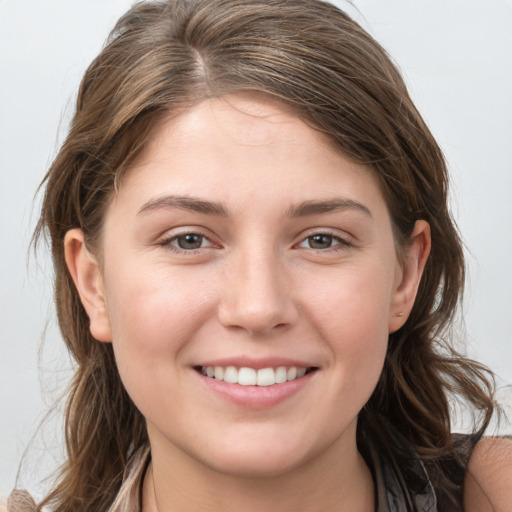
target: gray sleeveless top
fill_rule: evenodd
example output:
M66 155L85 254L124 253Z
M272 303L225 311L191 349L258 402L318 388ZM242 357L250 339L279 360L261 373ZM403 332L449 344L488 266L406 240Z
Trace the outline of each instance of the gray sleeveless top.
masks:
M425 484L423 492L413 495L402 492L399 478L391 468L389 463L375 450L370 448L371 468L374 479L376 495L376 512L407 512L408 502L414 504L418 512L438 512L435 493L424 466L419 458L412 459L409 463L412 469ZM144 474L150 459L149 449L145 449L135 455L119 494L109 512L140 512L140 491ZM404 483L403 488L407 488Z
M375 512L407 512L409 504L414 504L418 512L438 512L435 493L424 466L419 457L408 461L411 470L417 475L419 480L425 483L423 491L412 495L401 490L406 488L405 482L400 482L400 477L391 468L389 463L374 449L370 447L369 452L371 460L369 461L374 478L376 501ZM140 502L141 496L141 486L145 471L149 463L150 457L149 449L144 449L135 454L131 466L128 470L124 482L117 498L109 512L141 512Z
M414 474L420 484L420 490L413 493L409 491L399 468L392 464L373 445L368 445L366 449L367 455L366 459L374 478L376 502L375 512L406 512L411 509L420 512L438 512L436 495L425 468L419 457L413 456L406 461L402 470L407 469L408 474ZM126 469L123 483L115 500L108 512L141 512L141 492L144 475L150 460L150 452L149 447L143 447L134 453L129 464ZM9 499L7 512L35 512L35 504L29 494L24 491L13 491Z
M412 461L414 472L425 481L425 487L423 492L413 496L405 494L401 491L400 479L391 468L389 463L373 449L370 452L372 471L374 477L376 496L376 512L407 512L407 503L413 503L419 512L438 512L434 490L428 478L422 462L417 458ZM143 478L150 459L149 448L143 448L134 454L126 471L124 480L118 495L108 512L141 512L141 490ZM9 499L7 512L35 512L35 504L31 497L24 491L13 491Z
M407 490L407 486L403 480L403 476L393 471L389 462L373 447L369 446L368 448L370 460L367 461L370 466L374 479L376 502L375 512L406 512L411 509L412 504L417 512L438 512L436 496L433 486L429 479L425 468L418 456L407 461L410 470L418 477L418 481L423 482L423 489L419 492L413 494Z

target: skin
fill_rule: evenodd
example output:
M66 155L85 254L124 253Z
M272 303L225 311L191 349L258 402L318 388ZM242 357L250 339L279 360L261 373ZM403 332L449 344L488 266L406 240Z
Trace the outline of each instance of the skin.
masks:
M356 447L357 415L370 396L381 373L389 334L402 326L412 308L430 246L429 224L418 220L402 265L397 257L388 210L376 180L369 170L352 162L280 104L261 97L244 95L208 100L162 124L108 207L101 239L101 262L86 248L80 230L70 230L65 239L67 263L91 322L91 333L100 342L112 342L120 374L129 395L146 418L153 458L143 486L143 512L210 510L337 511L374 510L372 477ZM230 358L292 358L317 369L298 392L272 406L253 408L231 402L208 389L194 367L206 361ZM171 204L177 196L212 202L224 210L206 213ZM343 201L344 206L325 212L299 210L307 201ZM178 247L186 233L200 234L200 247L192 251Z
M466 512L507 512L511 510L512 498L512 440L503 438L487 438L477 444L471 456L464 484L464 503Z

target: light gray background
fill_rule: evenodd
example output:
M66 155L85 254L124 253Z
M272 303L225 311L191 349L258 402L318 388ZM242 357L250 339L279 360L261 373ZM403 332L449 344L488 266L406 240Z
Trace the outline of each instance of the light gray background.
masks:
M96 55L115 19L131 5L131 0L0 0L0 412L0 495L5 495L12 488L20 458L49 406L61 392L69 375L69 365L56 329L52 301L51 267L43 250L37 260L27 260L28 245L38 209L32 197L66 132L79 79L89 61ZM446 153L453 178L452 198L454 211L467 245L470 276L465 311L468 353L488 364L502 378L501 385L512 381L512 0L354 0L359 12L347 3L336 2L355 16L389 51L403 71L417 105ZM24 465L22 484L33 486L52 465L60 453L61 426L58 414L46 423L45 436L35 436ZM46 331L44 350L39 354L39 346Z

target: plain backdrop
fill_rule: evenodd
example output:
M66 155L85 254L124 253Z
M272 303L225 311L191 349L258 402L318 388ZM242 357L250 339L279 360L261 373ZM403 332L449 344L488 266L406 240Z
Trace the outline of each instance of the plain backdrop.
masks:
M0 0L0 457L0 495L6 495L14 485L17 469L25 449L30 446L24 461L21 484L33 487L60 458L62 434L59 410L45 422L46 427L35 436L41 418L63 390L70 373L70 363L63 349L56 325L52 297L51 266L43 246L36 259L28 256L29 240L38 215L38 198L34 199L35 191L66 133L79 80L88 63L97 54L116 19L133 3L129 0ZM464 316L466 328L465 340L467 353L487 363L501 378L500 385L512 383L512 0L354 0L353 4L337 2L363 24L384 45L402 69L414 100L445 152L452 175L451 197L454 212L467 246L469 277Z

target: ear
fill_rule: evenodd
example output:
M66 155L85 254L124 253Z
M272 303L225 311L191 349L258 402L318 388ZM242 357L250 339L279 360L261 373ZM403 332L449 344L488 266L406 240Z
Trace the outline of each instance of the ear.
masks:
M405 261L397 274L397 282L392 299L389 318L389 333L394 332L404 325L413 307L421 279L431 248L431 236L429 224L423 220L418 220L415 224L411 237L411 242L406 251Z
M88 250L85 243L83 232L79 229L71 229L66 233L64 241L65 260L69 271L79 294L82 303L90 320L90 330L93 337L99 341L106 342L112 342L112 335L108 316L103 284L103 280L99 265L96 259Z

